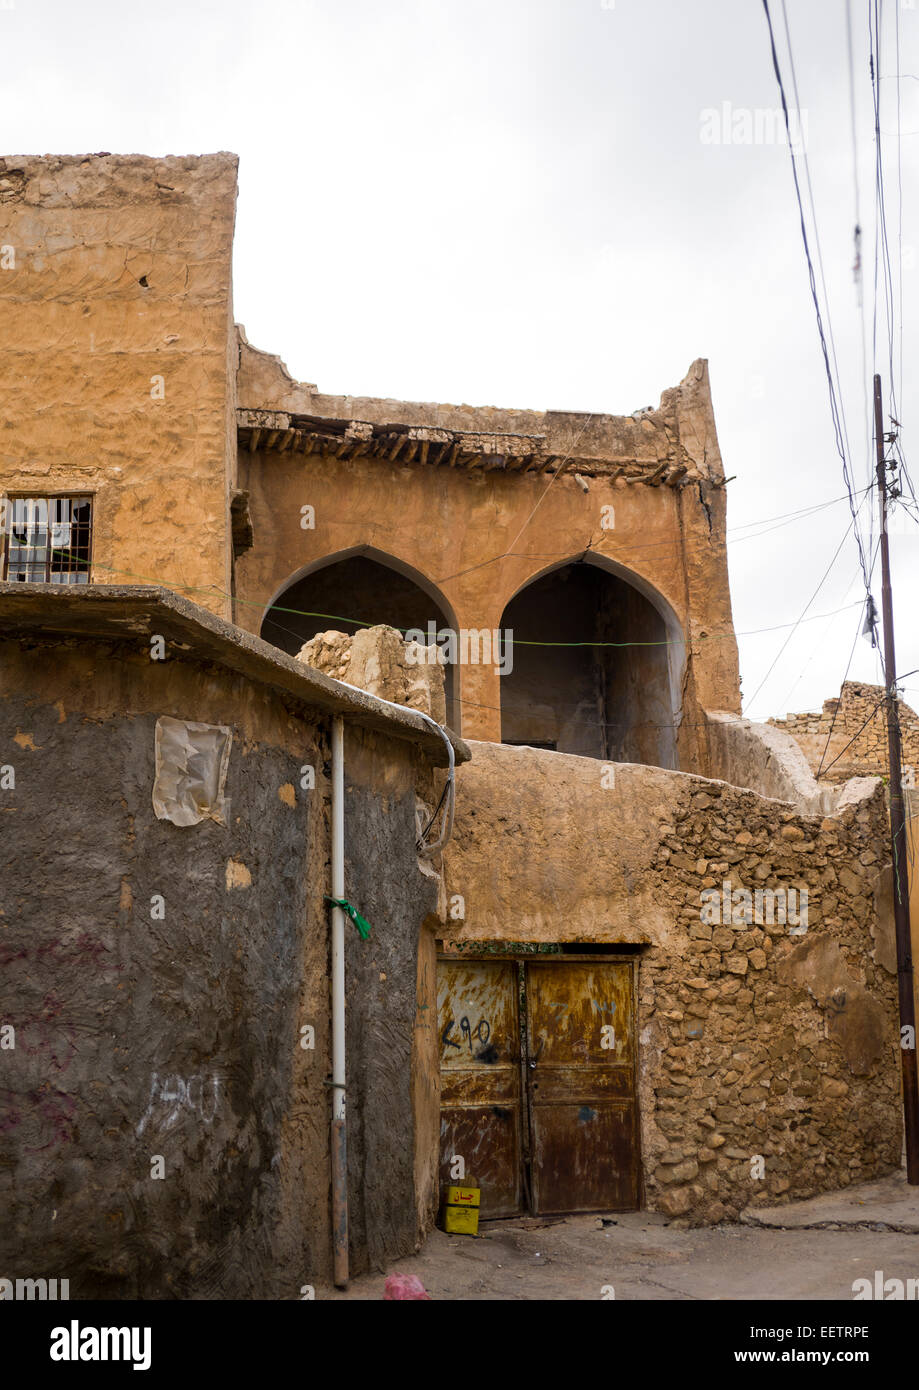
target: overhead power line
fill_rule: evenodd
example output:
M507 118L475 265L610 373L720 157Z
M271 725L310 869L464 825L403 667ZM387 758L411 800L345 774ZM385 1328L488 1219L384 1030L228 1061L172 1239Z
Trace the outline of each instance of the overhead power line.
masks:
M265 610L265 600L247 600L230 594L215 585L199 586L187 585L169 577L144 575L114 567L94 564L94 568L146 582L159 587L166 587L178 592L216 595L245 606ZM825 613L814 615L806 620L803 614L793 623L786 623L740 632L731 631L696 636L691 640L698 642L730 639L739 636L753 636L780 630L790 626L796 627L803 621L815 621L829 617L863 604L859 601ZM374 620L352 618L341 615L300 609L274 604L268 610L266 616L276 613L284 613L294 616L317 617L329 621L344 622L350 626L367 627L378 625ZM513 639L521 645L554 646L592 646L620 648L681 645L680 641L666 640L647 642L545 642ZM300 637L293 629L286 629L272 616L271 621L280 631L288 631L290 635ZM396 624L386 624L402 632L415 630L400 627Z
M819 237L806 149L801 152L811 204L811 215L826 309L826 329L817 287L814 260L812 255L794 141L792 136L787 97L768 0L763 0L773 67L780 95L791 161L794 186L811 295L828 389L831 418L836 449L842 464L843 476L849 500L852 522L867 599L870 594L870 574L859 529L855 495L851 474L844 413L838 381L838 370L819 244ZM785 4L782 0L785 29L794 89L797 97L797 84Z

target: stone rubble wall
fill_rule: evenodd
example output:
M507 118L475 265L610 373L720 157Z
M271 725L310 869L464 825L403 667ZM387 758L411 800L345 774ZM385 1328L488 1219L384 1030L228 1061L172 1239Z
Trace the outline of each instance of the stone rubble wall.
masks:
M830 819L803 815L739 789L714 783L685 796L661 830L657 863L679 927L679 949L650 954L641 961L642 1085L648 1108L645 1158L649 1206L696 1223L734 1219L745 1206L807 1196L877 1176L899 1165L901 1141L896 966L886 868L886 819L882 788ZM808 889L807 930L799 935L777 920L725 925L701 920L701 889L721 888L726 879L734 890L792 886ZM753 1177L755 1156L763 1158L763 1178Z
M821 712L788 714L785 719L770 719L769 724L788 733L797 741L815 774L822 763L821 778L837 783L853 776L873 775L887 777L889 769L884 687L848 681L843 683L839 697L825 701ZM919 776L919 716L902 701L898 704L904 766L913 768L913 781Z
M769 726L753 726L759 733L790 743L812 774L821 769L820 783L812 782L824 804L847 778L873 776L889 781L888 741L883 687L855 682L844 682L838 698L826 701L820 713L789 714L785 720L771 720ZM919 960L919 875L916 871L919 853L919 716L901 700L898 705L903 755L903 780L908 848L909 894L913 961ZM913 975L917 1015L919 1015L919 975ZM799 777L798 782L806 798L807 788Z

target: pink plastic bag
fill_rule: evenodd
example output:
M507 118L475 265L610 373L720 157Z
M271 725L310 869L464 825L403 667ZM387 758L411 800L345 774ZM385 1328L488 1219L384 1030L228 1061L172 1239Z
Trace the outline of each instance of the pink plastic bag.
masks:
M416 1276L396 1273L387 1277L385 1285L384 1300L430 1300L430 1296L420 1281Z

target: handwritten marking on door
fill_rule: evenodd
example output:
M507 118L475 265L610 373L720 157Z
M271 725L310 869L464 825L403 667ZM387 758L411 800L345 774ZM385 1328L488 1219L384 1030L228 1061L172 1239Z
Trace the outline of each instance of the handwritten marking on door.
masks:
M471 1028L468 1016L463 1016L459 1023L461 1037L467 1040L470 1052L473 1052L473 1038L484 1046L490 1040L490 1023L484 1019L480 1019L474 1029ZM460 1050L463 1044L450 1036L455 1025L455 1020L450 1018L443 1031L441 1040L444 1045Z

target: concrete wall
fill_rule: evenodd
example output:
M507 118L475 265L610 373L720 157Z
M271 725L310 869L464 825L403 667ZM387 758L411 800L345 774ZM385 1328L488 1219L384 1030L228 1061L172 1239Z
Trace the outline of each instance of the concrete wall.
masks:
M8 266L0 271L0 352L5 386L0 414L0 480L5 491L26 494L92 493L94 500L93 583L162 582L227 615L231 585L228 494L235 475L235 335L232 331L231 263L236 191L236 157L219 153L200 157L85 156L0 159L0 240Z
M878 782L853 783L834 816L812 813L722 782L648 767L617 765L613 773L589 759L474 742L472 760L459 770L456 830L447 854L447 894L462 896L465 917L448 923L452 940L611 943L643 945L639 963L639 1090L646 1197L649 1207L699 1223L735 1217L744 1206L806 1195L891 1171L899 1163L901 1134L895 952L885 873L889 872L883 791ZM797 935L779 921L705 921L703 889L722 891L726 880L731 890L807 889L807 930ZM764 1178L754 1178L751 1159L764 1158Z
M21 586L0 604L0 757L4 829L0 870L0 1023L15 1027L15 1048L0 1052L0 1237L9 1276L68 1277L73 1297L298 1297L301 1284L324 1284L330 1277L328 908L330 833L328 696L373 705L301 667L302 692L278 689L289 659L237 642L222 624L194 630L190 607L175 600L139 620L140 604L122 591L121 636L66 635L104 595L24 594ZM432 1046L416 1011L416 988L429 962L441 886L437 868L416 852L417 815L435 799L429 753L402 733L366 726L346 720L346 893L373 924L367 943L348 925L348 1102L352 1269L356 1272L413 1250L433 1208L429 1154L436 1141L430 1101L413 1116L418 1080ZM226 820L181 827L153 815L155 722L162 714L230 728ZM148 631L167 633L166 660L151 661ZM44 608L44 622L24 631L28 597ZM227 663L265 663L261 680ZM303 766L315 768L316 789L301 788ZM303 1025L315 1029L314 1049L300 1047ZM226 663L216 660L215 632L228 644Z

